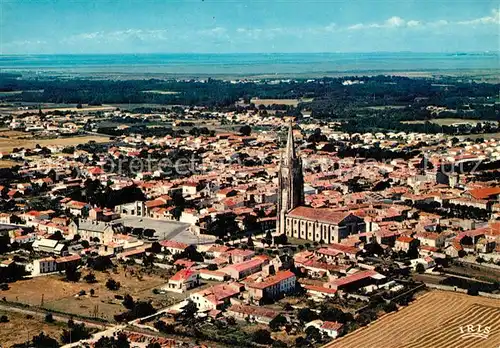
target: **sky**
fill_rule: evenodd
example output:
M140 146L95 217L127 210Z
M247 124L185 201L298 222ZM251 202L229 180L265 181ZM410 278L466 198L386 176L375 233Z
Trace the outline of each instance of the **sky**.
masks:
M0 0L0 54L80 54L131 53L245 53L306 52L398 52L402 51L425 52L471 52L500 50L500 0L277 0L139 0Z

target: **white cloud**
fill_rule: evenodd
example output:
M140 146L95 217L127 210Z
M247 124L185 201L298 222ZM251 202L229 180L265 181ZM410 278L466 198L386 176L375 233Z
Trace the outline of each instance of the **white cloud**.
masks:
M475 19L457 22L457 24L462 25L468 25L489 24L494 24L499 25L500 23L500 11L497 9L493 9L491 15Z
M222 27L213 27L215 28L208 29L204 29L197 31L197 33L205 36L216 37L223 37L227 35L227 29L226 29Z
M407 22L407 26L410 27L416 27L420 25L421 23L418 21L414 20L410 20Z
M366 28L365 24L359 23L348 27L347 29L350 30L357 30Z
M130 29L123 30L108 32L100 31L88 33L83 33L71 36L62 40L63 43L76 43L82 41L95 41L100 43L109 42L122 42L134 39L144 41L163 41L168 39L167 35L167 30L162 29L158 30Z
M395 16L390 18L385 22L385 26L391 28L396 27L400 27L405 25L406 24L405 20L404 20L400 17Z
M491 14L492 15L474 19L454 22L443 19L430 22L426 22L415 20L406 20L398 16L394 16L381 23L358 23L347 27L346 30L355 30L379 28L401 28L408 27L406 28L425 27L441 27L451 25L487 25L491 24L500 25L500 11L495 9Z

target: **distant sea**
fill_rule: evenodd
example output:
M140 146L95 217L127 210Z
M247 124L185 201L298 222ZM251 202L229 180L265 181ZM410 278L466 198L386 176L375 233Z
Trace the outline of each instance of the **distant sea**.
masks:
M446 70L484 70L499 69L499 52L490 53L319 53L301 54L297 53L269 54L122 54L76 55L0 55L0 69L4 72L14 71L42 73L46 72L94 74L163 74L186 75L232 75L236 76L273 75L314 75L342 73L379 72L416 72L423 71L428 72Z

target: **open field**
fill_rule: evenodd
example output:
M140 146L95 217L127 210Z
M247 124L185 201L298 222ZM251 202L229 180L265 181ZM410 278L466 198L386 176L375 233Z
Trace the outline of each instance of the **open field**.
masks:
M88 284L82 279L78 282L68 282L64 280L64 275L54 275L42 276L9 284L10 289L1 293L8 301L43 307L45 309L90 317L94 316L96 310L99 318L113 320L113 315L126 311L121 302L113 297L116 295L130 294L135 299L147 300L151 299L154 306L160 307L169 295L153 295L152 290L165 284L166 280L157 275L141 274L140 281L136 274L131 275L131 270L137 271L137 269L129 267L126 273L120 265L118 274L110 273L94 272L98 283ZM110 277L121 284L120 290L112 291L106 288L105 283ZM79 297L74 297L83 289L87 294ZM95 296L89 296L90 289L95 289ZM82 276L86 275L88 271L83 269Z
M81 108L77 108L76 105L73 107L49 107L40 109L45 113L49 113L54 111L69 112L78 112L107 111L111 111L115 109L113 106L106 105L100 106L85 106ZM28 112L33 112L37 113L39 109L21 110L15 110L9 112L14 115L19 115Z
M0 343L2 347L10 347L16 344L20 344L32 339L32 337L42 332L59 341L63 328L67 327L66 323L58 322L48 323L44 321L43 317L34 316L29 319L24 314L0 310L0 316L5 315L9 318L9 323L0 323Z
M0 158L0 168L9 168L17 164L16 162L8 160L1 160Z
M476 296L471 296L459 293L440 291L432 291L420 297L407 307L395 312L384 316L366 327L357 330L324 346L330 348L357 348L361 347L380 348L436 348L441 347L452 348L497 348L500 341L500 305L498 300ZM484 337L470 336L463 337L459 327L473 324L477 331L477 325L481 325L482 330L490 326L489 334Z
M403 109L407 107L408 106L394 105L385 105L383 106L369 106L361 108L361 109L370 110L377 110L394 109ZM411 120L410 122L412 122ZM405 121L404 123L406 123Z
M473 139L473 140L478 138L489 139L500 139L500 133L482 133L478 134L471 134L455 136L458 138L462 140L464 140L468 138Z
M180 94L180 92L170 91L152 90L148 90L146 91L142 91L142 93L151 93L156 94L169 95L173 95Z
M430 120L430 122L441 126L448 126L458 124L465 124L476 125L480 120L467 119L451 118L444 118L440 119L436 119ZM416 121L403 121L400 123L409 124L423 124L427 121L423 120L418 120Z
M35 148L38 143L41 146L57 145L72 146L88 143L89 141L102 142L107 142L110 138L106 136L78 136L61 138L47 139L37 139L32 137L30 133L27 133L8 130L10 131L0 131L0 152L11 152L13 148L18 148L22 147L27 148ZM25 138L27 139L20 139Z
M268 106L275 104L276 105L283 105L292 106L296 107L299 103L310 102L314 99L313 98L297 99L266 99L252 98L250 102L256 105L257 106L261 105Z

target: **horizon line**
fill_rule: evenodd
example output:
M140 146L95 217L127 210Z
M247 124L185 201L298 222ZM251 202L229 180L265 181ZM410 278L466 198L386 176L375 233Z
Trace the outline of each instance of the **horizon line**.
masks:
M0 53L0 60L5 57L14 56L33 56L70 55L180 55L184 54L189 55L235 55L233 54L241 55L245 54L246 55L262 55L295 54L312 54L310 55L319 54L377 54L390 53L394 54L399 53L422 54L466 54L481 53L500 54L500 49L496 50L464 51L410 51L406 50L402 51L330 51L308 52L230 52L113 52L115 53L99 52L77 53L76 52L56 53Z

